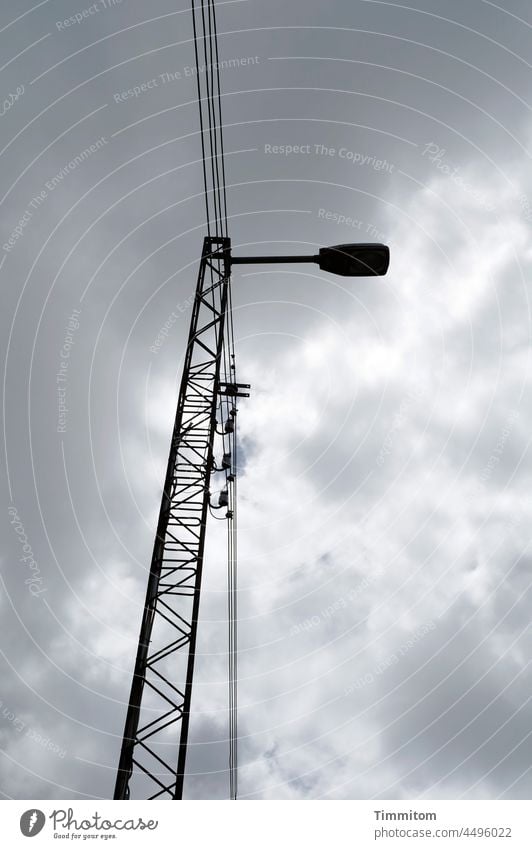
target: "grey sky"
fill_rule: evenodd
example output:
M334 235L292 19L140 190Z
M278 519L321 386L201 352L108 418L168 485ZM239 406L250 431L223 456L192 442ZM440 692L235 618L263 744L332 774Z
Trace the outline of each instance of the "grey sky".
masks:
M381 280L345 281L306 267L242 269L233 281L240 379L252 383L252 397L239 408L244 465L239 489L240 793L245 798L531 798L530 610L532 573L529 539L530 302L532 183L530 175L530 9L525 0L397 3L374 0L285 0L218 3L219 57L233 62L222 74L229 211L234 249L295 251L348 241L386 240L392 248L391 272ZM6 462L2 583L1 790L5 798L111 798L198 260L205 228L190 12L167 1L49 2L4 4L0 12L2 125L0 208ZM224 528L214 523L209 533L186 795L209 798L227 797ZM64 20L85 10L87 16L67 27ZM155 340L174 313L167 335Z

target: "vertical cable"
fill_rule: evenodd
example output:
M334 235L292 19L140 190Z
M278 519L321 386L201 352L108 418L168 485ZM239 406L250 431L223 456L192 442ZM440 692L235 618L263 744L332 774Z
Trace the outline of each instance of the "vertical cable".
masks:
M221 106L221 94L220 71L220 67L218 49L218 43L215 5L213 1L212 6L213 24L215 53L215 57L217 73L218 103L218 118L220 142L220 153L222 178L223 196L225 231L225 235L228 236L227 211L227 202L226 183L224 153L223 128Z
M208 235L214 239L228 235L226 179L225 173L219 56L218 51L216 15L214 0L204 0L198 10L192 1L193 24L203 172ZM219 412L222 425L222 450L231 456L230 468L226 472L226 486L228 493L227 583L228 634L228 697L230 798L237 799L237 781L238 760L237 743L237 558L236 487L237 468L236 399L230 395L220 396ZM227 333L224 341L220 366L226 385L236 382L233 322L230 279L229 278L226 320ZM211 283L210 297L214 307L215 291L212 263L210 267ZM235 430L225 434L223 424L232 419ZM204 58L204 82L200 81L200 56Z
M212 42L207 27L205 13L205 5L201 4L201 12L203 36L203 48L205 75L205 82L207 113L209 148L210 169L211 173L215 226L215 233L219 234L218 188L218 184L216 176L214 152L215 148L213 132L212 107L212 96L209 79L208 41ZM198 79L200 71L199 65L197 69Z
M230 798L236 800L238 791L238 735L237 712L238 708L237 685L238 678L237 655L237 620L238 616L237 603L237 485L238 469L237 446L237 407L232 403L234 429L230 436L231 463L228 490L230 494L228 530L228 598L227 602L228 612L228 702L229 724L229 780ZM229 280L226 341L229 355L228 380L236 384L234 338L232 308L231 282Z
M218 137L220 132L220 128L217 122L215 95L219 101L219 89L216 95L215 74L215 60L216 48L214 31L213 26L213 19L214 1L210 0L208 8L209 50L209 61L205 72L209 74L209 81L211 97L210 99L213 133L213 161L215 169L215 180L218 210L219 218L217 222L217 232L224 234L224 228L222 204L222 192L220 182L219 142Z
M232 637L233 653L232 667L233 671L233 712L234 716L233 723L233 798L237 800L238 782L238 638L237 626L238 622L237 594L238 590L237 579L237 480L238 476L237 455L237 416L235 415L234 450L234 473L233 496L233 520L232 525L233 547L233 633Z
M199 75L199 63L198 42L196 22L196 16L194 0L192 0L192 16L193 26L194 46L197 75L197 88L199 111L202 158L206 212L207 231L209 236L211 235L210 230L210 218L208 194L208 188L205 145L204 128L202 108L202 96Z

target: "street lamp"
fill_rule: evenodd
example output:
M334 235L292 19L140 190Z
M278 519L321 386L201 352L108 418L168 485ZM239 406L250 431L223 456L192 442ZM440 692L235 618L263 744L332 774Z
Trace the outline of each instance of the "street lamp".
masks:
M360 243L356 244L343 244L319 249L319 254L311 255L265 256L237 256L230 259L231 264L282 263L299 263L310 262L318 264L320 269L337 275L353 277L378 276L385 275L388 269L390 254L388 246L380 243Z
M343 276L358 277L386 274L389 262L389 247L378 243L344 244L320 249L318 254L307 256L231 256L230 238L209 235L204 241L177 408L152 557L114 795L115 799L130 799L131 787L142 787L151 799L166 797L182 800L186 761L207 517L213 507L210 495L211 473L225 471L227 484L234 485L235 466L231 472L231 456L224 452L221 468L217 468L214 459L214 443L220 399L227 396L229 409L224 428L225 435L235 434L236 399L248 396L249 385L236 382L232 356L229 377L225 371L228 348L224 348L228 317L231 313L229 290L232 265L263 263L317 263L322 270ZM227 519L234 518L230 506L236 492L225 487L221 492L217 507L227 508ZM177 763L161 757L169 743L168 728L174 726ZM178 675L179 687L175 685L173 675Z

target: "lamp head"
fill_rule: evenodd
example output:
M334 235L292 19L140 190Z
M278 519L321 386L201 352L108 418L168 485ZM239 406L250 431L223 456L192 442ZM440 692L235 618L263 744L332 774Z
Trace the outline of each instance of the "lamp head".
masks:
M388 270L390 254L388 246L378 243L359 243L357 244L343 244L320 249L318 260L320 269L342 276L358 277L369 276L384 276Z

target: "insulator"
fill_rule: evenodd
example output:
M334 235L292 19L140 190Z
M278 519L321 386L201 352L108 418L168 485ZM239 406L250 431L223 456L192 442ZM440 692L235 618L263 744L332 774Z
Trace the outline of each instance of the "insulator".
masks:
M224 431L226 433L233 433L234 431L234 418L233 420L232 418L227 420L225 424Z
M220 492L218 502L218 506L220 507L224 507L228 506L229 501L228 498L228 492L227 487Z
M222 465L222 469L230 469L231 467L231 453L230 451L223 454Z

